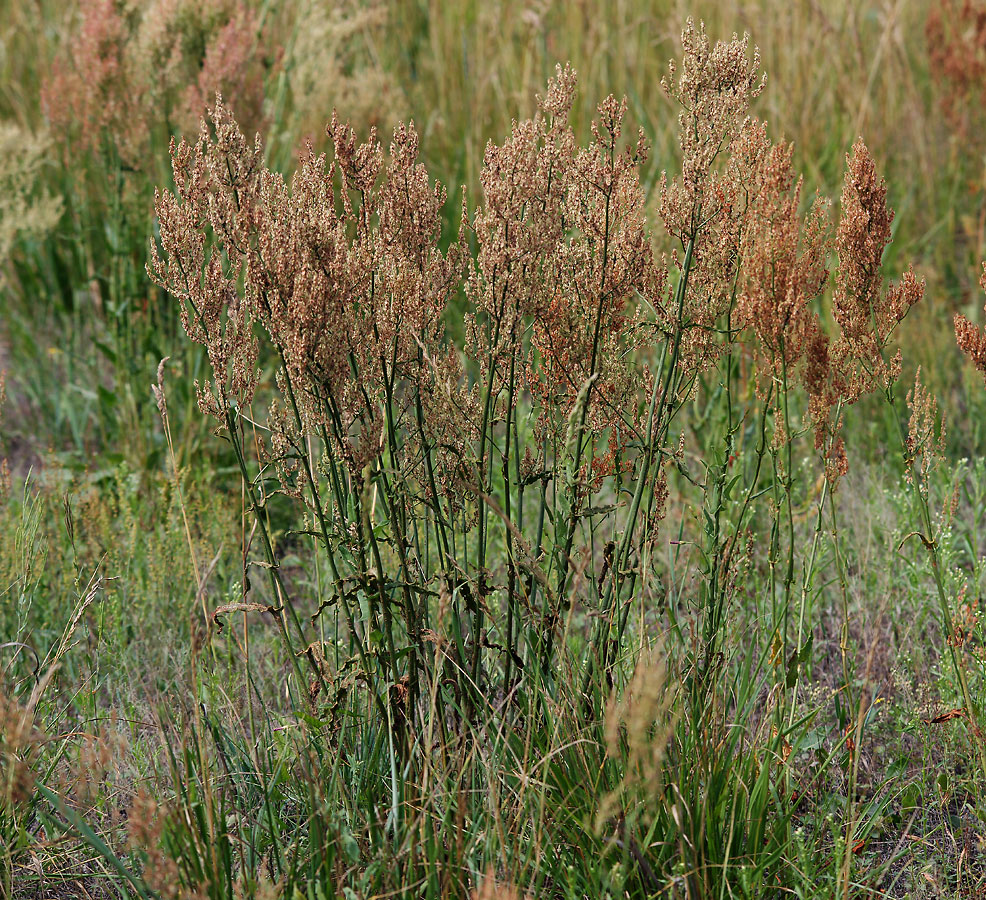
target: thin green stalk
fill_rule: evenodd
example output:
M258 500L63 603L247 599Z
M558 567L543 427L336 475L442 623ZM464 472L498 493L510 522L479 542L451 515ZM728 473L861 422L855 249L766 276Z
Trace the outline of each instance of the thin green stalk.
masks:
M506 697L510 689L511 670L514 654L514 618L516 602L515 594L516 582L516 567L513 550L513 533L510 527L505 527L506 559L508 570L508 580L506 596L507 612L504 661L503 692ZM515 398L515 374L517 351L515 344L516 314L511 335L511 345L514 349L511 356L507 396L507 410L505 426L504 449L502 455L502 472L504 499L504 512L507 522L511 522L511 499L510 468L511 428L516 413L514 408ZM516 426L513 432L516 436Z
M273 596L282 606L281 614L276 617L281 627L282 636L298 681L298 687L303 689L304 681L301 669L287 627L286 621L289 610L293 618L295 627L303 638L300 624L278 571L278 562L253 484L249 476L243 451L239 440L236 421L232 410L226 409L226 425L244 484L250 499L250 505L256 519L262 540L267 563L266 566ZM317 677L321 680L322 674L312 662L312 667Z
M959 681L962 695L974 736L983 773L986 774L986 737L982 734L981 714L969 688L966 667L952 640L955 631L942 574L937 540L925 491L923 473L914 465L912 471L912 492L917 502L924 532L919 536L927 551L931 562L930 566L939 602L949 654ZM906 453L907 443L907 434L894 404L893 391L891 385L886 392L886 398L891 407L900 438L902 450Z
M576 434L576 453L572 470L577 474L580 468L584 448L582 442L590 404L594 378L598 375L596 368L598 357L605 296L611 225L610 216L611 193L607 190L605 202L604 231L602 246L602 259L598 303L591 347L589 366L588 386L585 402L579 416L579 425ZM564 548L558 559L559 572L556 595L560 603L564 603L570 571L570 560L578 523L579 511L573 497L565 534ZM610 152L610 167L613 163L613 149L611 145ZM592 440L591 435L585 446L591 445Z
M659 372L663 374L663 378L655 378L648 415L646 453L629 512L622 540L614 559L614 570L609 582L603 605L604 614L608 614L612 604L619 601L621 583L620 576L626 565L632 545L644 491L650 482L649 475L670 421L670 417L665 418L664 414L675 371L678 365L682 336L682 319L688 280L691 269L695 244L694 235L687 244L675 298L677 321L670 361L668 361L668 345L666 340L663 348ZM583 696L587 693L592 676L593 664L591 654L583 682ZM593 642L598 654L602 637L598 627ZM621 626L619 638L623 639ZM658 383L661 387L658 394Z

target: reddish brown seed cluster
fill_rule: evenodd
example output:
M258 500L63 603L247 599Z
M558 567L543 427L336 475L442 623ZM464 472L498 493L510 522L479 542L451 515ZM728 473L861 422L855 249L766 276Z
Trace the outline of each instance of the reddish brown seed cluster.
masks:
M964 316L957 313L954 318L954 324L958 346L970 359L977 370L986 378L986 334ZM981 288L986 292L986 263L984 263L980 284Z
M239 0L235 3L223 2L215 11L219 26L211 28L197 76L181 95L183 109L179 111L180 119L192 123L199 117L218 92L235 99L241 117L240 124L250 133L262 124L264 97L264 70L257 40L259 24L253 10ZM177 48L172 47L171 52L174 57Z
M200 387L201 408L227 425L251 402L259 379L256 323L262 326L278 356L280 400L270 409L268 451L286 489L298 495L302 473L292 449L316 436L359 482L366 466L387 450L391 467L416 480L427 497L437 488L451 499L485 483L491 435L508 424L519 396L531 398L539 447L575 445L573 481L590 491L627 462L621 457L629 436L639 437L652 379L647 348L662 337L684 375L668 381L667 389L684 395L741 333L753 335L761 385L779 410L781 392L799 384L808 397L808 414L832 478L845 473L847 464L841 429L842 407L898 378L900 358L887 359L892 334L924 288L911 271L885 291L881 263L893 216L873 161L861 140L848 156L840 219L832 241L827 202L817 197L803 215L801 182L793 170L791 145L771 143L765 125L747 114L764 81L746 38L711 44L701 27L688 23L681 71L672 66L664 89L681 104L682 175L661 181L660 215L668 234L678 242L676 282L653 254L639 172L648 152L642 134L624 139L625 102L609 96L598 108L589 145L580 148L568 120L577 81L573 69L558 67L533 119L515 123L505 142L485 149L481 199L470 221L464 196L459 242L439 249L445 189L432 183L418 159L419 139L413 124L397 126L386 154L373 131L364 142L334 116L327 130L334 151L330 161L308 149L290 182L264 166L261 146L248 143L219 100L193 146L183 141L171 148L176 191L157 196L163 254L152 248L149 271L180 303L187 334L207 348L215 377ZM827 263L833 243L839 258L832 306L838 334L826 334L816 303L830 281ZM450 300L465 295L464 353L457 350L445 328ZM608 441L582 459L584 429ZM787 440L782 416L775 416L777 441ZM531 457L524 465L543 472L548 461Z
M609 96L599 107L589 147L578 148L568 118L575 90L575 72L559 66L533 120L516 123L504 144L487 146L482 177L483 199L473 223L479 250L465 289L475 313L466 319L467 353L495 378L502 379L504 389L525 387L541 405L540 427L560 432L576 398L593 375L592 388L585 393L587 423L598 430L613 424L623 417L630 391L625 343L633 335L634 297L652 291L654 262L645 228L643 192L639 182L639 167L647 155L642 134L626 147L621 140L626 103Z
M156 209L159 219L164 259L152 242L148 271L152 279L180 301L182 325L190 338L206 347L214 376L212 384L196 384L201 410L224 421L228 413L250 404L259 376L257 367L258 345L252 329L257 313L251 286L242 295L237 285L246 274L246 256L224 255L206 242L208 230L231 248L247 248L252 241L249 217L241 214L247 201L260 191L262 164L260 144L249 147L220 100L212 113L213 136L203 121L199 141L194 147L183 141L171 144L175 192L156 193Z
M740 237L740 287L736 303L736 325L751 328L758 338L758 352L763 358L761 368L774 380L801 381L811 398L818 397L828 369L827 340L813 302L822 292L828 279L827 259L831 244L827 214L829 204L817 196L804 220L800 214L802 180L795 180L792 164L793 145L785 144L770 145L763 126L753 122L743 143L750 199Z
M385 428L404 430L424 380L432 397L437 389L424 353L439 372L444 306L459 283L461 248L443 254L438 245L444 190L432 185L417 158L418 138L412 124L396 128L387 165L375 136L359 144L351 129L334 119L328 130L336 151L332 164L310 151L303 156L290 184L263 165L260 144L249 145L220 100L194 146L181 142L172 151L176 192L157 195L163 257L152 247L149 273L181 303L183 325L191 338L207 347L214 374L213 383L200 388L200 405L226 425L231 414L249 405L258 381L255 322L262 323L284 364L280 377L283 402L271 412L273 450L280 459L287 444L309 433L327 440L354 475L381 452ZM384 407L396 421L384 422Z
M841 216L836 238L839 264L833 301L833 314L842 331L833 356L844 366L842 391L848 402L853 402L864 393L888 385L900 375L900 356L887 361L886 352L891 336L910 308L923 297L924 286L910 270L904 273L900 282L883 291L882 260L884 249L890 243L893 212L886 203L886 183L877 175L874 161L862 141L858 139L847 159L847 169L841 203Z
M799 383L808 395L808 411L831 478L844 474L848 465L840 432L843 406L874 390L887 387L900 375L900 357L886 359L892 334L910 308L923 295L923 284L909 271L896 286L884 290L881 263L893 215L886 203L886 186L861 140L848 156L840 219L833 243L827 201L817 197L802 216L802 187L792 167L792 146L770 142L765 124L747 116L749 104L763 86L755 53L750 61L745 40L711 46L702 29L689 24L683 36L685 54L680 77L666 79L665 88L681 105L682 176L662 183L660 212L668 233L679 242L686 259L674 258L680 272L688 260L687 291L658 307L658 319L667 335L678 335L696 368L709 367L729 345L733 334L747 329L754 334L761 395L779 405L782 392ZM833 244L840 257L832 305L838 333L832 338L821 321L816 302L830 283L827 263ZM775 417L777 440L787 440L779 417Z
M899 282L883 288L882 256L890 240L893 212L887 204L885 181L877 175L875 163L862 140L856 141L848 157L835 243L839 262L832 303L833 315L840 332L832 341L820 333L811 337L805 373L816 430L816 445L825 455L830 479L846 473L848 467L841 432L843 406L855 403L863 394L889 389L902 372L900 352L888 359L893 334L912 306L922 299L925 285L910 269L903 274Z
M661 82L665 92L683 108L678 120L683 173L669 180L662 174L659 214L669 235L679 243L686 260L676 253L673 260L680 273L689 261L687 291L657 304L659 325L667 336L680 334L683 353L700 367L712 366L724 348L715 328L730 308L739 257L739 245L747 196L750 156L762 147L761 132L748 118L749 105L764 88L765 78L760 72L760 57L756 48L750 59L748 36L711 44L703 27L689 20L682 36L684 53L680 73L674 62L669 64L669 75Z
M125 60L126 24L114 0L98 0L86 7L81 24L69 51L54 63L49 79L42 87L42 102L57 132L77 121L82 123L81 144L90 146L105 129L126 137L137 146L126 146L124 152L138 152L137 148L143 145L145 135L134 133L143 124L137 112L138 99L129 83L130 79ZM129 123L129 128L119 127Z

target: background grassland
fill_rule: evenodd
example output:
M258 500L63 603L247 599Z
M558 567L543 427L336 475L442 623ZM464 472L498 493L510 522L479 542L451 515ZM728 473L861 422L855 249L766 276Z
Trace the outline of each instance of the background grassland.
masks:
M929 2L640 2L307 2L177 3L182 58L169 71L133 67L86 108L102 124L52 114L41 99L59 65L71 66L93 3L0 0L0 369L7 372L0 450L12 473L0 510L0 896L421 897L977 896L984 889L986 796L974 728L948 711L965 705L953 674L891 414L874 400L851 409L845 431L851 470L838 492L840 518L819 542L802 679L788 712L797 729L772 736L769 718L774 624L755 601L770 579L768 518L761 519L744 586L720 648L724 664L713 689L687 681L698 655L686 639L703 576L688 547L701 541L703 508L673 472L661 556L673 590L640 606L620 689L589 711L575 666L508 724L495 711L459 718L457 735L427 736L441 750L403 783L400 758L340 655L334 661L339 689L317 715L304 709L273 616L231 615L221 631L211 616L266 576L244 564L253 529L234 454L197 411L192 379L208 377L205 355L180 330L176 305L145 276L155 189L170 186L169 137L195 129L182 104L223 24L249 11L249 54L218 79L231 108L264 134L267 165L289 175L306 140L327 149L324 127L334 108L363 136L376 125L385 143L396 121L414 119L429 175L450 187L442 244L458 233L459 184L475 210L486 142L504 140L514 120L531 116L556 63L570 61L580 77L571 123L580 141L605 95L627 96L629 125L642 127L653 149L640 174L655 223L661 171L679 172L677 109L659 87L688 16L703 20L712 39L750 31L769 81L752 110L795 147L794 164L810 192L839 197L849 148L861 134L887 180L896 217L884 267L897 274L912 263L929 287L896 336L905 358L904 386L919 366L948 419L947 460L929 483L950 602L974 607L983 589L985 391L954 345L953 313L981 322L980 261L986 254L983 83L966 96L942 76L941 46L928 41ZM315 608L328 591L327 563L291 505L275 496L265 510L289 585ZM795 467L791 546L810 547L821 480L809 441ZM704 391L684 413L689 457L700 460L719 428ZM131 42L167 4L117 3ZM164 356L172 445L149 387ZM618 703L631 684L651 704L636 719ZM257 77L264 88L258 107L229 89ZM793 759L793 782L772 776L775 755ZM973 617L968 648L982 654L982 625ZM261 391L273 391L272 367L265 364ZM409 812L394 814L399 781ZM624 741L603 736L606 717ZM490 546L504 559L505 534ZM338 613L321 636L339 633ZM667 658L651 655L658 634Z

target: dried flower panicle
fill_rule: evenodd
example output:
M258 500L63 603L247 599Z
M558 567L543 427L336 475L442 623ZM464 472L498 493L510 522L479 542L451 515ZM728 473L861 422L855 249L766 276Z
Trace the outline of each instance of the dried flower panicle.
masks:
M504 143L487 145L482 174L483 200L472 221L479 251L466 283L466 295L475 311L466 317L466 353L490 379L490 408L479 402L477 411L495 425L511 414L506 405L526 387L535 403L537 432L553 446L561 446L578 396L584 394L579 426L602 432L628 423L632 429L642 380L634 370L632 351L650 334L639 326L636 297L653 295L659 275L645 227L644 200L638 172L648 153L641 132L629 143L622 138L626 103L610 96L598 108L589 147L578 148L569 120L577 79L570 66L558 67L533 119L516 122ZM578 481L587 488L612 471L611 450L597 458L591 448L587 459L580 459Z
M635 296L652 294L657 275L645 224L643 191L639 181L639 170L648 152L641 132L635 143L620 151L619 142L627 103L610 97L598 108L599 118L593 125L594 143L574 155L561 216L573 229L554 249L557 271L554 297L532 320L531 343L539 355L538 365L528 369L528 383L545 410L569 411L586 381L595 379L587 398L586 420L592 429L601 430L620 424L635 405L632 399L639 385L628 362L632 351L641 345L644 333L636 327Z
M444 186L431 182L424 166L419 161L419 137L412 123L395 127L386 175L368 209L365 202L360 214L364 222L374 217L378 225L364 237L373 266L367 302L364 315L356 321L361 331L361 370L375 379L418 383L428 375L422 364L422 346L439 346L444 340L443 316L448 302L458 287L462 247L454 244L447 255L438 248L442 213L447 197Z
M697 26L689 17L682 33L682 61L680 72L674 61L669 62L669 72L662 82L664 91L683 108L679 116L679 135L682 154L682 177L675 181L675 213L685 212L689 217L673 219L680 227L670 232L680 238L687 238L698 225L714 184L714 164L743 126L750 104L761 93L767 78L760 73L760 51L754 47L752 60L749 55L749 35L739 39L735 33L730 41L718 41L712 46L702 23Z
M911 307L923 297L924 285L910 269L904 273L900 281L884 291L882 277L882 255L890 241L893 212L886 203L886 182L877 175L875 164L863 141L858 139L847 159L847 168L841 202L841 215L836 237L839 264L833 301L833 313L841 332L839 343L832 351L843 373L845 397L851 403L864 393L888 386L900 376L900 354L887 361L886 353L891 336Z
M163 255L153 246L149 271L182 304L182 323L191 338L207 346L215 378L199 392L202 408L222 421L251 402L259 377L254 322L263 325L284 362L278 381L287 405L272 421L272 452L297 494L296 467L286 462L306 434L328 442L355 479L381 452L389 435L405 429L405 420L415 412L413 399L431 388L434 377L423 350L443 344L445 304L458 286L463 252L459 244L444 253L438 247L445 190L431 183L418 158L418 137L413 125L396 127L387 164L375 134L360 144L351 129L334 118L328 129L335 151L332 162L308 149L289 183L264 165L260 143L249 145L220 98L194 147L182 142L171 149L177 190L157 197ZM384 406L392 418L385 433Z
M926 496L929 489L926 475L944 459L945 451L945 425L944 414L939 415L938 403L935 397L921 381L921 371L919 367L915 377L914 385L908 392L906 400L910 414L905 448L906 478L909 483L913 481L915 471L919 472L921 478L920 485Z
M658 308L658 319L667 335L680 334L685 353L698 369L712 364L728 343L719 334L748 328L755 334L762 394L773 393L773 379L800 383L808 395L808 410L830 479L840 477L848 465L840 433L843 406L874 390L887 387L900 375L900 357L886 358L891 337L911 306L923 296L923 283L909 270L896 285L884 290L881 263L893 216L886 202L886 189L862 140L848 154L841 215L834 242L840 258L832 310L840 333L834 341L827 333L812 302L824 292L829 276L827 261L832 246L826 202L817 196L805 215L801 214L802 188L792 169L792 147L770 142L765 125L748 115L749 105L763 87L756 50L750 60L748 38L711 45L703 29L689 22L683 35L684 57L680 77L673 65L664 89L681 104L680 129L683 160L682 177L662 181L660 212L669 235L679 243L686 259L674 258L680 271L687 269L687 290ZM788 440L778 419L775 440Z
M663 762L674 727L673 705L675 698L675 687L669 676L666 660L658 651L648 651L637 662L630 684L618 699L614 697L607 706L605 724L606 753L612 758L625 760L622 791L640 791L647 797L659 796L662 791ZM604 802L597 816L598 821L604 821L612 815L614 808L622 806L620 790Z
M216 21L210 28L204 43L205 49L196 78L185 90L181 98L182 107L179 118L190 125L200 117L218 93L231 99L240 112L240 125L250 134L264 123L264 90L265 66L262 53L258 52L262 46L258 18L254 11L243 2L224 1L212 4Z
M211 114L212 134L204 121L196 145L171 142L175 193L157 191L155 203L164 255L160 256L156 243L151 242L148 272L153 281L179 300L183 327L190 338L206 347L213 373L212 382L196 386L201 410L226 425L231 411L249 406L259 378L257 363L259 348L252 328L257 315L249 296L242 296L238 286L247 260L223 253L222 249L248 246L250 226L239 213L261 189L262 156L259 142L250 148L220 98ZM221 245L208 242L207 230Z
M507 368L518 353L522 354L529 321L542 320L561 291L562 267L554 254L565 242L563 211L575 155L574 136L567 122L574 94L575 71L559 69L541 102L542 110L534 119L514 123L511 133L502 144L487 144L481 176L482 202L471 223L477 240L478 252L466 286L467 296L476 313L466 317L467 352L503 381L508 377ZM522 367L515 380L526 375Z
M96 0L84 6L78 30L67 44L65 54L55 60L49 77L42 88L42 104L55 130L64 133L77 125L80 133L80 145L87 150L106 132L115 134L121 152L131 164L138 159L147 137L145 119L139 112L143 91L133 89L140 79L131 69L126 54L128 27L124 8L115 0Z
M556 67L554 78L549 78L545 94L537 97L538 107L551 123L562 123L566 122L573 106L577 87L577 73L569 63L562 67L559 63Z
M800 214L802 179L795 180L792 164L793 144L771 145L764 134L760 139L766 145L746 167L751 173L751 197L740 239L741 273L735 311L737 326L751 328L758 338L758 351L772 379L800 378L811 397L817 389L818 365L823 365L824 351L818 342L825 342L823 328L811 303L820 295L828 279L827 257L831 246L828 222L828 204L817 195L804 219Z
M754 48L751 59L748 36L710 44L702 23L697 28L690 18L682 35L683 59L680 73L672 61L662 85L671 98L680 104L679 137L682 159L682 174L671 179L662 174L659 212L668 234L679 244L685 260L675 253L674 262L679 271L689 265L688 290L674 302L670 297L657 299L659 324L667 336L681 333L684 352L700 367L712 365L723 347L715 332L716 323L728 312L739 258L739 246L748 196L748 180L764 147L764 127L748 118L749 106L763 88L766 79L760 72L760 53Z
M425 348L439 348L444 341L444 312L449 299L457 289L463 248L456 244L445 254L437 247L446 190L430 180L418 158L419 139L413 123L395 128L387 164L373 132L368 141L358 144L352 130L334 118L328 129L336 155L327 173L322 158L308 157L291 184L292 202L307 228L287 236L278 221L284 217L272 210L260 270L279 273L265 288L269 300L271 337L285 347L287 367L299 386L305 426L334 435L338 450L346 457L351 471L357 472L379 453L384 439L379 411L389 402L396 429L415 413L413 400L432 389L436 373L425 357ZM338 205L331 185L335 173L342 183Z
M165 357L160 360L157 370L155 382L151 384L151 389L159 414L162 420L166 421L168 416L167 397L166 391L164 385L164 373L166 365L171 357Z
M957 345L969 358L977 370L986 380L986 335L982 329L978 327L961 314L955 314L954 323ZM984 262L980 283L981 288L986 292L986 262Z
M835 480L849 470L841 432L844 407L858 401L864 394L889 389L902 373L900 352L888 359L891 338L911 307L923 298L925 284L909 269L898 283L883 288L882 256L891 238L892 210L887 204L886 182L877 175L875 163L862 140L856 141L848 158L841 203L841 213L835 240L839 261L833 298L833 315L840 331L837 338L829 341L819 330L811 339L804 379L811 398L811 415L815 425L816 447L822 452L830 480Z

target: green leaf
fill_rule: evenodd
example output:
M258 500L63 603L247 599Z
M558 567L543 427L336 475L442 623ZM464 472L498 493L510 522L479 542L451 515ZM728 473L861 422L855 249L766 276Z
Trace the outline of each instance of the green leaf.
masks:
M93 341L93 343L96 348L114 365L117 363L117 353L104 342L97 340Z
M98 395L102 405L105 410L112 410L117 404L117 398L115 393L102 385L98 385Z
M810 633L806 641L802 647L798 655L798 661L801 665L805 665L809 661L813 644L814 634Z

